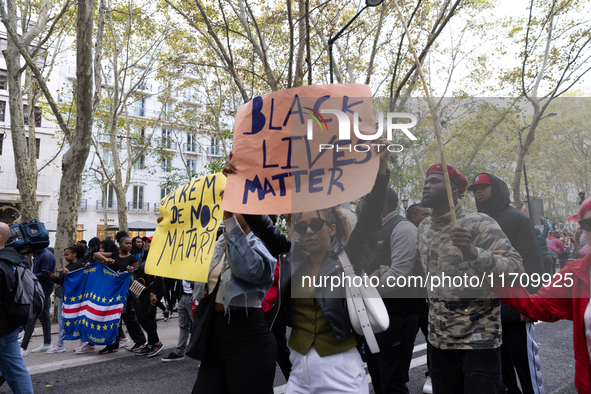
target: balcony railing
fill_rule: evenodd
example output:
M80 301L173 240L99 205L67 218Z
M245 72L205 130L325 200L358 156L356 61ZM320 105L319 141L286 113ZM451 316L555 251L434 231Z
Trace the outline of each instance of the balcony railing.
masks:
M188 152L197 152L198 149L198 145L195 143L184 143L183 146L183 151Z
M162 139L158 139L155 141L157 145L158 146L166 149L170 149L175 150L177 145L177 143L168 138L164 138Z
M117 202L114 200L97 200L96 203L96 211L103 212L106 208L106 211L117 211Z
M79 211L87 211L87 199L80 199L79 207Z
M160 203L154 203L153 210L153 211L155 214L159 214L159 211Z
M218 146L215 146L211 145L213 146L208 146L206 150L207 150L207 153L211 155L215 155L220 156L222 151Z
M128 202L128 211L131 212L149 212L149 203L141 202Z

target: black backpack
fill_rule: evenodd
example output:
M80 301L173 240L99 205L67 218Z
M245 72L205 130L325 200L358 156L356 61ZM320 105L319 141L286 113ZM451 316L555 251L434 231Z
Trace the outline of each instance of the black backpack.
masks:
M37 277L23 264L12 267L15 274L15 293L13 301L10 305L9 311L9 315L13 321L20 325L25 326L30 323L34 323L42 312L44 305L44 291Z

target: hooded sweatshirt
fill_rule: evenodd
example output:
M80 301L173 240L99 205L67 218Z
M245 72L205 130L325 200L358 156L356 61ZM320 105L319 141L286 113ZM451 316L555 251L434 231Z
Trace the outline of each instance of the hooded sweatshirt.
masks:
M9 306L14 300L16 285L16 279L13 267L23 264L23 256L17 253L13 248L7 247L0 249L0 337L10 334L20 326L15 324L9 313Z
M510 197L509 190L505 182L493 174L486 174L491 178L492 188L491 196L488 201L476 202L478 212L485 213L494 219L499 225L513 246L522 257L525 272L529 275L537 272L540 276L545 272L535 228L529 217L515 207L510 206ZM536 293L537 289L528 286L529 293Z

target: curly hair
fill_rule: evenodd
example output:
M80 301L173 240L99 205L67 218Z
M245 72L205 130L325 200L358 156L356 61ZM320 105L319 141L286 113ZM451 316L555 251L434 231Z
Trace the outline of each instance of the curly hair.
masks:
M114 241L106 239L107 240L103 240L100 244L99 247L102 246L104 251L105 252L109 252L111 253L118 252L118 249Z
M118 231L115 235L115 239L119 245L120 243L121 245L121 241L125 238L130 238L129 234L125 231Z
M350 236L355 225L356 218L352 212L350 216L346 210L338 206L320 210L316 210L318 216L328 221L330 225L334 224L336 228L335 236L344 242L346 242ZM296 213L292 223L297 223L303 213Z

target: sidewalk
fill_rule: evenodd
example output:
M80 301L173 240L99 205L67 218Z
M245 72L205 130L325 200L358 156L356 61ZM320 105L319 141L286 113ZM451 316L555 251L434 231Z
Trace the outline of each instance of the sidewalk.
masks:
M135 354L127 350L133 346L133 342L128 343L124 348L120 348L118 352L102 355L95 353L78 354L74 353L74 349L79 345L80 341L65 341L66 352L53 354L39 353L34 353L30 351L41 345L43 341L42 329L40 325L35 328L33 336L28 346L29 354L23 358L31 375L39 373L62 369L70 367L95 363L125 357L134 356ZM165 322L163 319L162 311L158 310L157 317L158 333L161 341L164 345L164 349L161 354L155 357L156 360L167 355L177 344L179 331L177 317L176 313L173 314L172 318ZM56 323L52 323L52 345L56 345L58 338L57 333L60 326ZM101 349L97 345L97 351ZM124 324L124 330L127 332Z

